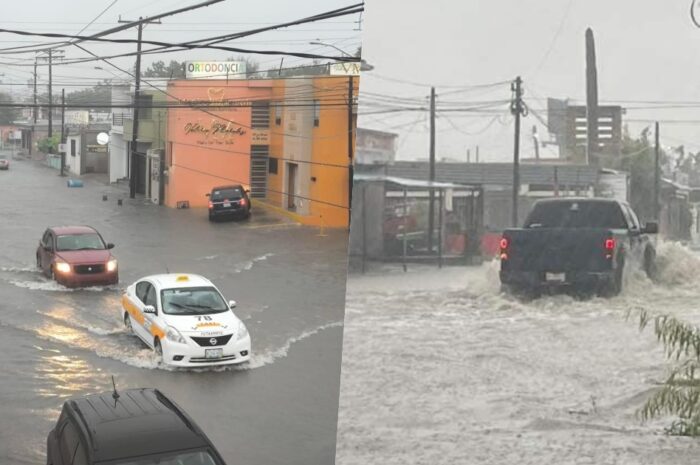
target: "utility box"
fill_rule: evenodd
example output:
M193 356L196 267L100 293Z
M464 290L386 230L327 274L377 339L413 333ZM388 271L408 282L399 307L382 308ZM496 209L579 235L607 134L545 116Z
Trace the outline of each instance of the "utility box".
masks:
M146 154L147 158L147 176L146 195L154 204L161 204L162 182L162 172L161 163L164 157L164 149L149 149Z

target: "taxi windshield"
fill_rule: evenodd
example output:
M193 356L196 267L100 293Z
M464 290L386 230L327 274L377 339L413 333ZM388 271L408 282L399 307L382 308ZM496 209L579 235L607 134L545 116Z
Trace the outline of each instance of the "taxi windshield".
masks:
M110 462L110 465L196 465L221 465L207 450L192 452L183 452L174 454L147 457L143 457L132 459L127 459L126 461Z
M195 315L227 312L229 308L217 290L212 287L192 287L190 288L185 288L165 289L161 291L161 300L164 314L177 315Z
M90 233L86 234L62 235L57 237L57 251L96 250L103 250L106 248L104 243L99 235L94 233Z

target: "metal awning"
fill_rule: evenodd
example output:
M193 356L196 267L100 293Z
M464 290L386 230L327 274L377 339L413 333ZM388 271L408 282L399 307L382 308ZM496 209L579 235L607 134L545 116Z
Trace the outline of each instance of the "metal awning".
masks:
M473 188L476 186L473 186L462 184L438 182L417 180L383 175L379 174L356 174L352 177L354 181L374 182L385 182L394 184L408 188L429 188L448 189Z

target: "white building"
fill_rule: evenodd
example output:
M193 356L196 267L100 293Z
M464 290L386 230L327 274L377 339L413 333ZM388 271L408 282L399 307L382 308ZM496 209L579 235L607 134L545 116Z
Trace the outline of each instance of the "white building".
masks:
M132 110L129 108L119 108L115 107L112 111L112 123L110 131L109 151L109 182L112 183L128 178L128 144L124 137L124 120L132 118ZM132 101L131 86L128 84L112 86L112 105L131 105Z

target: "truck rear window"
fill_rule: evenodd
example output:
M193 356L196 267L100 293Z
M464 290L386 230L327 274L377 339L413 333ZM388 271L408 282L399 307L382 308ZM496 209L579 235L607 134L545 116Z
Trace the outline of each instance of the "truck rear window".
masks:
M239 188L226 188L228 189L214 190L211 195L211 199L215 201L220 200L226 199L231 200L240 200L243 196L242 190Z
M627 229L627 225L620 207L616 203L610 202L580 201L558 201L556 202L545 202L536 204L525 223L524 228L595 228L618 229Z

